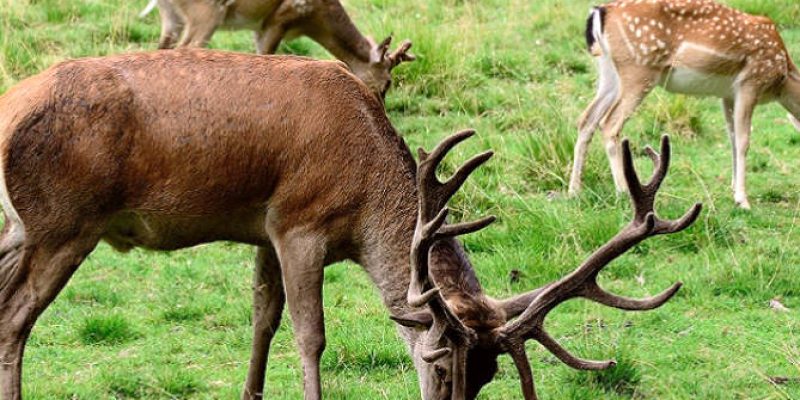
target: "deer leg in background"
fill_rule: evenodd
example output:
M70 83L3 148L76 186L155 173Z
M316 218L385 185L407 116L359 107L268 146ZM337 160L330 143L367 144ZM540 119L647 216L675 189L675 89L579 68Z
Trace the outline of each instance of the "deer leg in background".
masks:
M604 56L598 59L599 76L597 93L591 104L585 110L579 120L578 135L574 150L574 157L568 192L570 196L576 195L581 191L583 170L585 166L585 159L588 147L595 132L601 122L618 100L620 86L619 77L610 57Z
M20 256L16 257L16 268L9 270L14 274L0 289L0 400L20 400L22 396L21 382L23 355L26 341L38 317L54 299L83 260L97 244L97 237L78 236L60 245L38 244L26 245Z
M283 26L276 24L272 24L270 25L266 25L260 30L255 32L255 42L257 54L262 55L275 53L285 33Z
M184 34L180 42L179 47L205 47L213 34L224 18L226 9L210 2L199 1L194 3L185 10L185 18L186 26L184 30Z
M648 69L646 73L640 70L621 70L621 93L617 102L601 124L604 142L616 188L618 192L627 192L627 188L622 161L619 135L625 123L652 89L657 80L658 73L652 71Z
M737 205L744 209L750 209L746 191L746 157L749 147L750 136L752 128L752 119L753 111L757 103L757 95L754 90L743 87L737 93L734 109L735 147L736 167L734 189L734 199Z
M734 119L734 112L735 102L731 99L723 99L722 106L726 122L726 129L731 143L732 153L732 162L731 185L731 190L735 190L737 167L737 158L736 135Z
M294 327L295 339L298 346L304 373L304 400L321 400L320 359L326 345L322 296L324 253L325 244L321 242L319 233L291 231L274 241L283 273L283 280L288 306Z
M266 368L271 342L280 325L281 317L285 302L280 265L273 246L266 247L259 247L255 266L253 288L254 292L253 321L254 337L249 372L243 395L243 400L262 400Z
M180 38L185 26L184 20L179 14L170 0L159 0L158 5L161 22L161 34L158 46L159 49L173 49Z

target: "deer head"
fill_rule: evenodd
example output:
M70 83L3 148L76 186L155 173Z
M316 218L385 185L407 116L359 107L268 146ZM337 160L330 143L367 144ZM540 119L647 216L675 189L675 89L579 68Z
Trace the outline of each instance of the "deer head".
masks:
M654 208L654 200L668 170L670 155L669 138L663 136L660 155L649 147L645 150L657 166L648 184L642 184L635 171L628 141L623 142L624 170L634 211L633 220L613 238L590 256L574 271L558 281L509 300L494 302L506 320L499 324L466 322L463 310L458 310L443 294L429 270L430 254L438 242L450 240L457 236L477 231L492 223L495 217L487 217L474 222L446 224L448 212L446 204L473 171L491 157L491 152L480 154L467 161L449 180L440 183L435 174L436 168L450 149L474 133L467 130L447 138L429 154L420 148L417 179L418 197L418 218L411 251L411 277L408 293L408 304L419 311L393 317L396 322L421 331L412 352L418 370L423 399L452 400L474 399L483 386L492 380L497 369L497 357L502 354L510 354L518 370L525 400L536 399L532 370L523 345L529 340L537 341L564 363L576 369L597 370L614 366L616 362L583 360L571 354L546 332L544 321L549 312L559 304L572 298L581 297L609 306L625 310L650 310L661 306L677 292L682 283L677 283L659 295L644 299L630 299L607 292L598 285L596 278L604 267L637 244L651 236L680 232L692 224L700 213L702 206L698 203L679 220L670 221L657 218ZM488 297L485 303L493 303Z

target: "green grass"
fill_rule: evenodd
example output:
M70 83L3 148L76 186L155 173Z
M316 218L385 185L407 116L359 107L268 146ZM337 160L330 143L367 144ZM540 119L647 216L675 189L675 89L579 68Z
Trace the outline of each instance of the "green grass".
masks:
M624 130L637 149L637 163L644 167L647 159L639 150L667 131L674 138L673 165L659 204L662 215L677 216L694 201L704 201L706 208L696 225L682 234L652 239L612 264L600 279L609 290L633 296L654 294L679 279L686 285L667 306L648 313L625 313L580 301L566 303L553 312L547 326L565 346L586 357L616 357L621 364L611 372L574 372L536 345L528 346L542 399L800 399L800 247L800 179L800 138L774 104L757 110L749 160L748 186L754 211L735 210L729 188L730 152L718 101L665 94L657 89ZM479 136L454 152L447 168L488 147L497 150L496 158L475 174L453 204L457 215L465 218L494 212L500 219L493 227L464 239L487 292L499 297L533 288L568 272L628 220L628 202L616 198L600 140L593 142L585 176L586 194L576 201L563 199L578 116L592 96L596 72L583 44L583 23L591 1L537 0L436 1L410 0L349 0L346 5L361 30L378 38L393 31L398 39L411 38L419 61L398 67L396 83L386 102L391 119L411 146L431 146L447 134L466 127L477 128ZM123 255L102 244L89 258L34 329L26 355L25 392L29 399L91 399L236 398L246 376L250 342L250 279L254 249L241 245L215 244L167 254L138 251ZM0 0L0 91L62 59L153 49L158 35L157 13L141 21L135 17L146 0ZM417 375L367 276L355 265L341 263L326 270L325 298L328 347L322 361L324 391L328 399L418 399ZM287 315L271 351L266 399L302 399L301 371ZM731 0L737 7L776 18L792 55L800 59L800 7L795 0ZM484 390L482 399L520 398L514 366L503 357L498 379ZM211 47L253 52L250 32L219 32ZM317 44L303 38L283 45L281 51L330 58ZM792 311L776 313L767 304L776 297ZM509 281L511 270L521 271L519 282ZM771 384L772 377L790 378L783 384Z

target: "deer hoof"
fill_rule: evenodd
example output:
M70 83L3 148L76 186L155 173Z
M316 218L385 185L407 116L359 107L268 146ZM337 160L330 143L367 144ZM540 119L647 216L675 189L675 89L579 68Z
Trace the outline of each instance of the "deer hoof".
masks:
M751 208L750 204L746 197L741 197L743 198L737 199L735 200L736 206L744 210L750 210Z

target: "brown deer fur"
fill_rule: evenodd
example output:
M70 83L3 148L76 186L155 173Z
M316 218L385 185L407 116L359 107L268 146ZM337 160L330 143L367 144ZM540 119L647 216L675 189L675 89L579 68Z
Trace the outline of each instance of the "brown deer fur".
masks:
M620 192L625 190L619 146L619 134L625 122L651 90L658 84L671 92L721 98L733 151L732 187L736 203L743 208L750 208L745 189L745 159L749 146L753 109L760 103L779 101L790 113L790 119L799 127L797 120L800 116L800 74L792 61L775 25L769 18L750 15L710 0L617 0L594 9L590 15L587 28L587 41L597 61L600 75L596 97L581 116L569 192L576 195L581 189L581 176L588 145L595 130L599 127L602 131L616 187Z
M284 37L308 36L320 44L341 61L345 62L358 77L377 95L384 96L391 83L391 70L400 62L413 60L414 56L407 52L412 43L405 41L395 53L389 56L387 52L390 39L379 44L362 35L355 26L338 0L153 0L143 14L148 12L157 1L161 17L162 31L159 45L160 49L179 47L205 47L217 28L250 29L255 31L255 43L258 54L273 54Z

